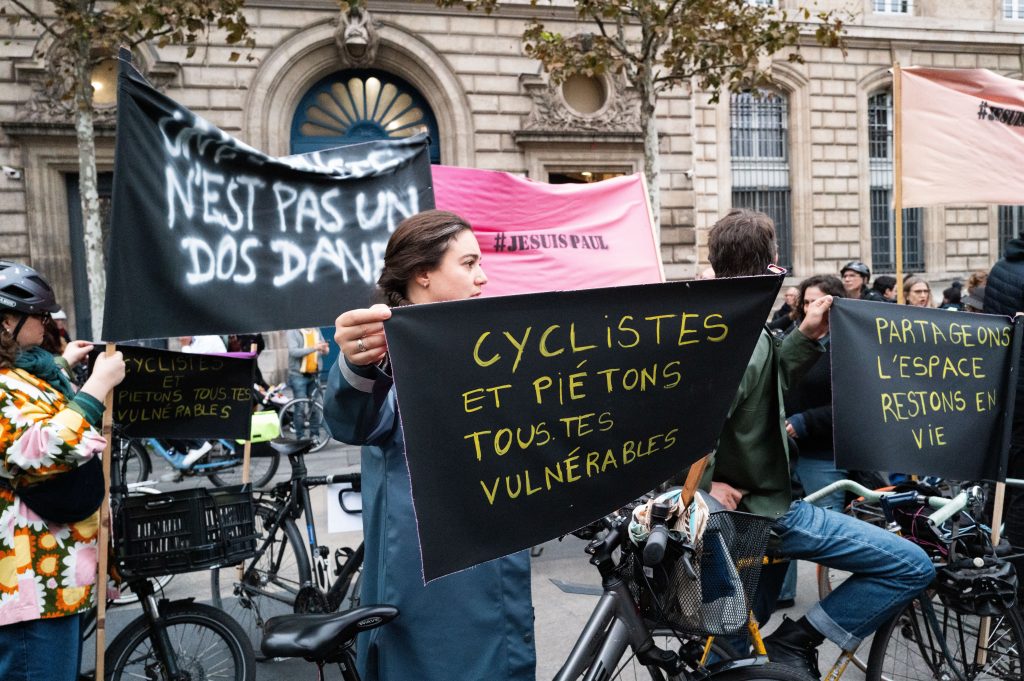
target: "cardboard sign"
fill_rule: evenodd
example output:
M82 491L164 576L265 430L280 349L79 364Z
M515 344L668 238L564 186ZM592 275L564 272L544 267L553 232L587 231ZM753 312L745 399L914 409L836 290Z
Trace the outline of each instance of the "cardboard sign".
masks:
M117 133L103 336L109 340L238 333L318 326L331 321L343 310L366 305L381 268L387 241L400 220L433 206L427 136L375 141L292 157L272 158L242 143L149 86L130 65L122 62L118 84Z
M747 362L782 279L768 276L523 295L396 308L385 326L396 383L426 581L535 545L580 527L642 495L713 449Z
M184 438L217 438L248 439L250 432L255 359L174 352L136 346L118 345L116 349L123 353L126 369L125 379L113 392L113 419L125 437Z
M1004 480L1006 472L1008 414L1012 414L1021 331L1006 317L837 298L830 313L835 452L838 467L941 476L959 480Z

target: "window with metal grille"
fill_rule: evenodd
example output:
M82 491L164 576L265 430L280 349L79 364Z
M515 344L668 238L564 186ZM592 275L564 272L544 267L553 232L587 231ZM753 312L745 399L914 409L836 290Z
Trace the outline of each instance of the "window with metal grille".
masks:
M868 97L868 122L871 244L873 269L877 272L891 272L895 270L895 217L892 202L893 166L892 143L892 91L886 90ZM924 252L921 208L904 208L903 213L903 270L908 271L922 271L924 267Z
M1004 18L1009 19L1024 19L1024 0L1004 0L1003 4L1004 10Z
M790 173L788 154L788 99L778 92L762 91L758 93L744 92L732 95L730 105L730 143L731 149L732 207L758 210L770 216L775 223L779 252L779 264L789 269L792 263L791 242L792 235Z
M875 13L911 14L913 9L913 0L874 0L873 4Z
M998 257L1002 258L1005 254L1006 243L1010 240L1018 237L1024 227L1024 206L1014 205L1003 205L998 207Z

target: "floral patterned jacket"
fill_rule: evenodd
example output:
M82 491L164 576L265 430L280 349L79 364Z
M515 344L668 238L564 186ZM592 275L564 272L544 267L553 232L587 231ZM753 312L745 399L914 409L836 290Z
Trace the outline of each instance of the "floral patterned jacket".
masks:
M0 486L0 626L43 618L59 617L81 612L91 607L93 586L96 582L98 513L83 521L69 525L46 523L21 502L8 485ZM101 452L106 442L90 422L97 423L103 407L94 399L82 393L69 403L63 395L47 383L20 369L0 369L0 477L20 482L31 482L69 470Z

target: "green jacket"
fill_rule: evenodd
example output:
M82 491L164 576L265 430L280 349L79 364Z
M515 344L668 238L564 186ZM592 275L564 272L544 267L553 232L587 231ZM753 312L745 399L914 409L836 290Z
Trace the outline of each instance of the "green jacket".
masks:
M792 500L788 450L782 394L801 379L805 372L824 352L824 347L795 330L780 342L763 329L750 359L730 409L715 452L710 457L702 483L703 489L709 489L711 481L723 482L746 492L739 506L739 510L770 517L779 516L787 510Z

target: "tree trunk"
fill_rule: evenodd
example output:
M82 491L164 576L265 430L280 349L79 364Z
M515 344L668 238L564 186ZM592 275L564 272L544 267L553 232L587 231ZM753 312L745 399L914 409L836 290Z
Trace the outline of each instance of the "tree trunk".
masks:
M87 275L89 291L75 291L77 296L85 295L89 297L92 336L90 340L97 341L101 339L105 289L105 257L98 195L92 97L90 59L81 58L76 66L77 78L76 87L76 110L75 123L79 155L79 184L83 224Z
M653 64L640 74L641 83L639 88L641 100L640 113L640 120L643 133L644 155L644 168L655 233L656 243L659 249L661 241L660 228L660 166L657 121L655 113L656 97L654 93L653 74Z

